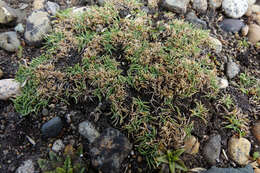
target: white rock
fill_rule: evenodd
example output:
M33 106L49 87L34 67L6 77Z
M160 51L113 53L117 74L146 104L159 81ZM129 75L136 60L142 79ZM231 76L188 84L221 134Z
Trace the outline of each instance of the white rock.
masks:
M59 139L55 141L52 147L52 149L54 152L58 152L62 151L65 147L65 145L64 145L62 140Z
M48 13L54 16L55 14L56 16L56 13L60 10L60 6L56 3L49 1L45 4L45 8Z
M238 138L234 136L229 140L228 145L228 152L232 160L233 160L240 165L245 165L247 164L249 160L250 154L249 155L251 148L251 144L247 139L243 138Z
M226 15L232 18L239 18L243 16L247 11L248 7L249 7L248 2L247 0L223 0L222 5L222 7Z
M0 100L8 100L10 98L18 96L21 92L21 88L20 83L13 79L4 79L0 80Z
M251 5L255 4L256 0L247 0L249 5Z
M80 8L73 7L72 14L75 15L80 15L87 11L88 8L86 7L78 7Z
M178 13L186 13L188 4L189 4L190 0L163 0L161 5L163 5L161 6L173 12Z
M43 40L47 33L49 33L52 28L51 25L48 13L43 11L33 11L33 13L27 18L25 35L24 36L28 44L32 45L36 45L40 44L42 40Z
M24 161L23 165L20 166L16 171L16 173L34 173L35 167L34 169L34 165L32 161L32 160L26 160L28 161Z
M87 140L91 143L97 138L101 135L100 134L95 128L89 121L85 121L81 123L80 122L78 129L79 133L87 139L89 139Z
M216 9L220 7L221 7L222 3L222 0L209 0L209 6L212 8Z
M217 78L218 85L220 89L224 89L228 87L229 85L228 80L224 78L221 78L217 77L216 80Z
M17 39L17 35L16 32L7 32L0 34L0 47L6 50L6 51L13 52L17 51L18 50L20 46L20 42L18 38Z
M214 51L216 53L220 53L222 50L222 44L218 39L213 37L209 37L209 40L210 46Z
M24 33L24 29L23 24L20 23L14 28L16 32L23 33Z
M252 5L252 13L260 13L260 5Z
M229 79L231 79L235 77L240 71L239 65L238 65L234 62L230 61L232 62L229 62L227 63L226 74Z
M34 0L33 5L33 10L37 10L44 9L45 0Z
M9 23L17 20L17 15L15 9L12 8L8 6L5 2L0 0L0 24L7 24Z

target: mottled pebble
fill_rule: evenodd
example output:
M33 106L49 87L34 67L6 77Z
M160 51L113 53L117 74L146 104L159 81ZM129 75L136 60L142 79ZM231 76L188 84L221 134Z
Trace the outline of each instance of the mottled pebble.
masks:
M238 65L234 62L231 61L227 63L226 70L226 74L229 79L231 79L235 77L240 71L239 65Z
M79 125L78 129L79 133L83 136L91 143L97 138L101 135L100 134L95 128L92 124L92 123L88 121L83 121L85 122L81 122Z
M203 154L205 158L209 164L214 165L218 162L217 161L219 158L220 153L221 149L221 136L217 134L213 134L215 135L211 135L209 139L206 143L203 149Z
M239 18L243 16L247 11L248 7L248 1L246 0L223 0L222 4L222 8L227 16L233 18Z
M16 171L16 173L34 173L35 170L34 165L32 161L33 160L28 160L24 161L24 162Z
M65 147L65 145L64 145L62 140L60 139L59 139L55 141L52 147L52 149L54 152L58 152L62 151Z
M7 100L14 97L18 96L21 92L21 87L19 82L18 82L14 79L3 79L1 80L0 81L0 100Z
M12 32L7 32L0 34L0 47L5 50L10 52L14 52L18 50L20 46L20 42L17 36L16 32L14 32L10 31Z
M162 0L162 4L161 2L162 7L163 7L169 10L170 11L177 13L181 13L184 14L186 13L188 4L189 4L190 0Z

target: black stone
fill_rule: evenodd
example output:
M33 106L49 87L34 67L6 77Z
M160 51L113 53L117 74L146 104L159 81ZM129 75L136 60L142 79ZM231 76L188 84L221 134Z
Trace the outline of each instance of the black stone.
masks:
M220 28L225 31L228 32L233 32L231 33L239 32L245 24L242 21L238 19L224 19L223 21L219 23Z
M121 164L123 161L127 156L131 150L132 146L130 142L128 140L121 132L115 129L111 128L108 128L104 130L104 131L92 144L91 142L90 151L92 165L96 168L100 170L104 173L116 173L120 172L120 168Z
M47 138L54 137L58 136L60 133L63 127L63 125L62 121L60 117L56 117L43 124L43 125L41 129L42 135Z

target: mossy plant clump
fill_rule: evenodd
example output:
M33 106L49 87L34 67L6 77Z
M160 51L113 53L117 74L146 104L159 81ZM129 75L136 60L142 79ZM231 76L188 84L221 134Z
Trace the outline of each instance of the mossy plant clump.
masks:
M134 141L137 150L146 158L149 165L155 166L155 160L159 150L178 149L186 136L190 134L193 125L189 120L192 115L191 111L181 112L178 107L186 103L179 103L178 100L185 99L191 99L194 95L199 93L207 98L215 97L218 91L216 84L216 70L214 64L202 50L209 50L208 42L209 32L197 29L181 20L162 21L152 18L141 10L141 3L135 0L126 1L108 1L104 7L91 6L83 14L73 14L73 10L67 10L58 14L53 33L46 38L46 53L26 66L21 66L16 78L21 82L27 81L21 96L14 100L16 110L25 116L40 109L48 104L62 102L68 103L73 98L77 104L89 97L97 97L100 101L107 100L111 103L109 118L113 120L113 125L125 130ZM204 111L200 116L206 121L208 112ZM204 106L199 101L200 105L204 110Z

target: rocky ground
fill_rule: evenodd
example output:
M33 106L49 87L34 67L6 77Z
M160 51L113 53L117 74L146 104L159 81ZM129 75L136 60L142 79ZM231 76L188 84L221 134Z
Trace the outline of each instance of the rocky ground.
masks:
M63 67L81 64L81 57L92 53L86 52L87 46L80 52L73 50L53 49L54 53L46 46L50 40L45 37L63 24L71 21L60 22L63 16L57 12L72 8L70 15L83 14L92 7L100 8L108 3L106 0L74 0L70 1L18 0L0 0L0 142L0 172L15 172L22 173L45 172L51 171L56 172L99 172L169 172L171 168L169 152L167 156L162 156L165 151L178 151L180 156L175 163L181 165L184 161L185 167L178 166L182 171L215 173L216 172L238 172L259 173L260 157L260 50L260 1L254 0L149 0L140 1L142 12L156 25L161 22L166 25L173 19L185 20L193 25L195 29L208 30L210 35L207 39L211 46L202 50L196 57L207 55L214 66L218 89L218 93L210 99L205 97L212 91L200 92L184 98L179 97L172 102L181 108L175 111L191 121L192 129L177 139L177 124L165 125L161 127L159 123L139 125L149 130L148 136L152 134L154 126L158 133L156 140L157 150L154 160L155 165L150 163L150 157L145 154L150 148L140 148L140 143L133 134L138 132L129 132L125 125L134 119L126 119L122 126L111 117L111 99L99 98L85 90L85 99L73 100L70 96L67 100L57 95L45 102L41 102L36 93L23 98L31 84L32 77L22 77L23 73L31 73L31 65L40 64L43 72L53 77L44 80L55 81L56 87L63 92L63 83L58 80L58 75L63 76ZM118 13L121 18L130 18L136 6L119 1L113 5L120 7ZM41 58L46 54L47 49L51 55L64 57L49 63L55 64L54 68L41 64ZM131 90L129 93L148 102L154 98L150 95L145 95L145 90ZM47 90L39 85L35 91L47 94L52 90ZM163 147L166 138L174 138L178 140ZM184 121L173 119L178 123L178 129L186 128ZM122 69L127 71L129 61L122 61ZM145 140L145 147L155 144ZM166 31L160 35L162 43ZM151 108L150 112L157 113L150 104ZM62 43L65 49L67 45L72 43ZM44 76L40 71L32 72ZM155 99L158 103L164 99ZM120 54L120 48L115 54ZM95 30L100 26L94 25ZM66 30L70 27L63 30L67 34ZM86 86L92 89L93 86ZM64 77L62 79L71 80ZM103 19L98 18L99 22Z

